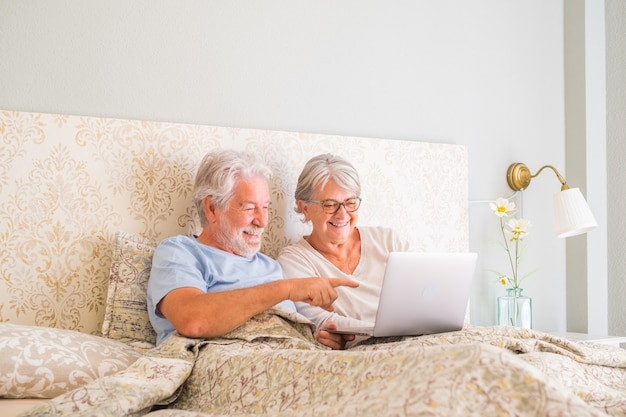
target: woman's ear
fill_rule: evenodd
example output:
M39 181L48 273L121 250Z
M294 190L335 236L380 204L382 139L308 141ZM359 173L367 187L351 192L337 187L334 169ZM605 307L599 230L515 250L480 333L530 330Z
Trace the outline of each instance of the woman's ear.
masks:
M299 209L303 214L305 218L306 221L309 221L310 219L308 208L309 208L307 203L302 200L297 200L297 205Z

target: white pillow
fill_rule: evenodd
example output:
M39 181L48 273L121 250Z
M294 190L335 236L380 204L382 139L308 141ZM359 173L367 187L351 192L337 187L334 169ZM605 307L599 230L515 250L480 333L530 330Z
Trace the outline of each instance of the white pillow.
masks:
M148 349L154 347L156 342L156 334L150 323L147 309L146 292L152 261L152 256L157 244L153 241L127 232L118 232L116 235L109 280L108 292L102 331L104 337L120 341L139 349Z
M0 323L0 397L9 398L52 398L104 376L110 375L125 369L142 355L126 344L101 337L71 330L4 323Z

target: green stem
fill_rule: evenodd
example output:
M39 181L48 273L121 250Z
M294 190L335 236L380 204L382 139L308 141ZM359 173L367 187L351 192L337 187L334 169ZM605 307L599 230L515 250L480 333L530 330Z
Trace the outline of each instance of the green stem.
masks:
M516 246L516 261L514 265L513 261L507 238L505 232L503 217L500 217L500 226L503 239L508 258L510 263L511 269L513 273L513 283L516 288L517 286L517 266L516 268L517 260L517 243Z
M518 283L518 278L517 280L518 275L519 255L519 237L518 235L515 241L515 259L514 284L517 289Z

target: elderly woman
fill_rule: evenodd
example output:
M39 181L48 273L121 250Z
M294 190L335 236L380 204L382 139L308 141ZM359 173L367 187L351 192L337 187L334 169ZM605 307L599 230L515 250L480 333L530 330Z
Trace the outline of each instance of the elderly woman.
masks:
M329 334L323 329L334 329L337 324L367 324L358 321L374 323L388 252L409 250L408 244L390 229L382 227L357 227L361 188L358 173L351 163L340 157L329 154L323 154L314 157L307 162L299 177L295 195L297 212L302 214L305 222L311 222L312 228L311 234L283 249L277 259L285 276L308 276L349 278L360 283L357 288L337 288L338 297L333 305L334 313L302 303L296 303L297 310L312 321L317 327L319 340L334 338L338 348L344 347L346 341L352 341L353 337L343 338Z

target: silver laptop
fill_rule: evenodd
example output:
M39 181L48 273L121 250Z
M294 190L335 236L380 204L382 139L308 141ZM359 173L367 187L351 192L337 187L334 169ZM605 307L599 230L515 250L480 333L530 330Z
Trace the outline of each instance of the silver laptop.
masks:
M435 253L413 252L391 252L388 258L375 323L368 327L350 328L338 328L334 333L352 334L378 337L431 334L460 330L463 326L468 304L471 285L475 272L477 253Z

